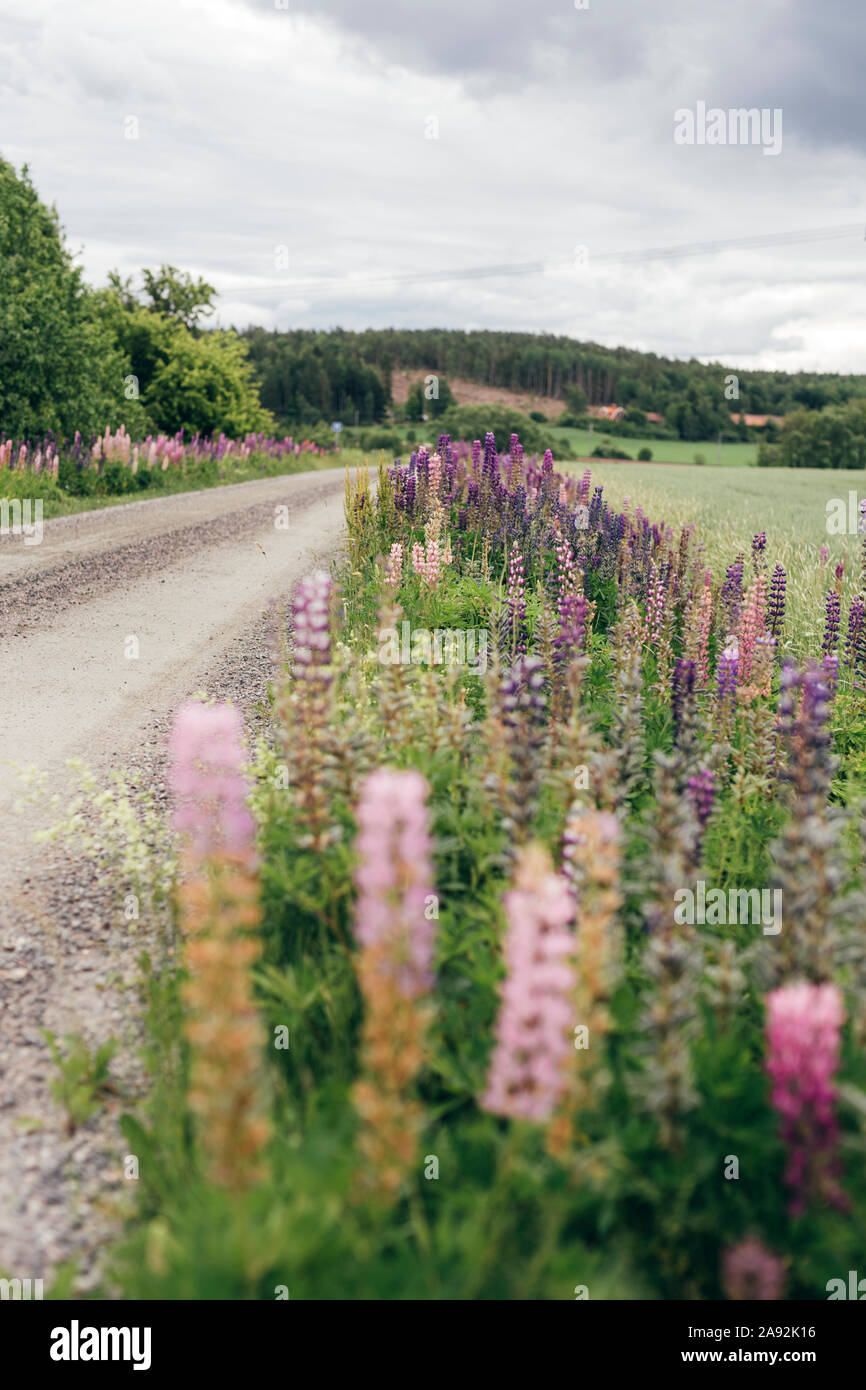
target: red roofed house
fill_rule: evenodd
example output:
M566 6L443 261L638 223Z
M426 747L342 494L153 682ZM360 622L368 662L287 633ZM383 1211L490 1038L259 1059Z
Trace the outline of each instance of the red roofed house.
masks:
M778 427L784 426L785 418L774 415L764 415L750 414L746 413L743 418L747 427L754 428L765 428L771 422ZM740 424L741 415L738 413L731 413L731 419L736 424Z

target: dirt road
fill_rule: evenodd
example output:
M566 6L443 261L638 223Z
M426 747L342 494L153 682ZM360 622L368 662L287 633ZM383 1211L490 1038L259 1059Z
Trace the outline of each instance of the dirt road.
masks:
M37 767L64 800L70 783L66 760L82 757L101 778L114 768L134 767L143 780L158 776L170 714L183 699L200 690L249 703L269 676L269 603L286 599L297 580L334 551L341 535L343 474L336 470L263 480L164 499L154 499L46 522L41 543L27 546L19 535L0 539L0 936L0 1277L46 1278L63 1259L77 1259L84 1288L95 1276L95 1254L116 1220L116 1197L122 1200L124 1150L112 1114L69 1134L48 1085L56 1075L41 1030L82 1034L92 1046L110 1035L120 1039L119 1072L135 1072L134 1007L128 988L140 946L87 867L70 860L67 849L33 845L33 834L53 819L47 808L19 809L21 782L10 764Z

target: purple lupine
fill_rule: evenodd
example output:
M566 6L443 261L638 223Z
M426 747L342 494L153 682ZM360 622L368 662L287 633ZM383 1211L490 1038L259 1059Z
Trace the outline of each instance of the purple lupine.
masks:
M739 618L739 611L742 598L744 563L744 554L740 554L733 563L727 568L725 581L722 586L722 598L726 613L728 629L732 631L737 627Z
M735 641L721 653L717 666L716 675L717 692L720 701L735 701L738 685L739 658L737 645Z
M781 1132L788 1151L785 1179L793 1194L790 1206L792 1215L801 1215L815 1200L844 1210L849 1205L839 1184L838 1133L834 1079L839 1061L844 1010L841 993L835 984L798 982L781 987L767 996L767 1070L772 1082L771 1102L780 1116Z
M796 787L800 820L810 814L823 813L829 793L833 770L832 738L829 726L829 692L823 670L812 664L801 672L788 661L782 666L778 707L778 721L780 736L789 749L788 767L784 771L784 778Z
M558 628L554 643L556 664L560 668L566 667L571 661L583 651L585 636L587 603L584 594L571 592L558 605Z
M716 775L710 768L702 767L697 773L688 779L687 787L689 799L694 810L695 816L701 830L705 828L713 809L716 793Z
M779 637L784 620L786 605L786 571L780 564L776 564L772 573L769 590L767 617L768 630L772 636Z
M506 823L518 844L526 841L535 811L541 776L541 767L547 706L544 663L540 657L528 655L518 657L501 676L499 690L499 706L511 763L511 801Z
M751 549L752 553L753 570L756 575L764 569L765 563L764 554L767 542L766 532L762 531L753 536Z
M825 652L822 662L822 669L829 694L831 698L835 695L838 686L839 664L839 656L836 651Z
M492 488L498 480L499 468L495 437L492 432L488 432L485 437L484 445L483 476L488 487Z
M826 653L835 652L838 648L840 628L841 604L839 595L834 589L827 593L825 601L825 623L822 644L822 652Z
M866 605L862 596L858 595L851 599L849 611L844 653L844 662L858 672L862 672L866 664Z
M682 731L683 719L686 707L693 698L696 686L696 666L694 661L682 658L677 658L674 668L671 691L671 702L674 742L678 742Z

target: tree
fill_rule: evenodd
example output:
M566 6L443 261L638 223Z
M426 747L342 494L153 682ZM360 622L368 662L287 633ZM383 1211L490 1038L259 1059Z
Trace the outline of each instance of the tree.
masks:
M164 265L156 272L146 269L142 271L145 295L153 311L182 325L195 335L199 330L199 320L214 314L213 300L216 294L215 288L201 279L194 280L189 274L169 265Z
M210 332L196 338L182 327L172 329L166 358L157 368L143 395L146 409L159 429L172 433L182 429L189 433L209 434L222 431L230 436L237 437L272 426L272 419L259 403L245 344L233 333Z
M457 401L444 377L438 377L436 394L431 395L428 400L426 388L424 393L429 409L430 416L434 419L438 419L451 409L457 406Z
M46 207L39 199L25 166L19 175L12 166L0 158L0 428L13 438L34 438L50 431L69 437L78 429L85 435L125 423L132 427L141 416L138 401L125 395L129 365L100 312L100 300L87 287L67 248L55 209Z
M568 388L565 393L565 400L569 413L579 416L585 414L588 406L588 400L587 395L583 388L577 385L573 385Z
M413 423L421 423L424 418L424 402L423 385L419 382L410 389L405 406L406 418Z

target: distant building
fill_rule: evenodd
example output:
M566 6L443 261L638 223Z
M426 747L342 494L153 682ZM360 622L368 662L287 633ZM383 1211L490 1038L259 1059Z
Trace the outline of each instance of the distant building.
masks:
M614 404L591 407L589 409L589 413L597 418L612 421L618 421L623 419L625 415L625 409Z
M779 428L784 427L785 419L786 418L774 415L768 415L746 414L741 417L740 413L731 413L731 419L734 424L739 424L742 417L747 427L765 429L770 422Z
M664 423L664 416L654 412L646 412L646 419L648 423L663 425Z

